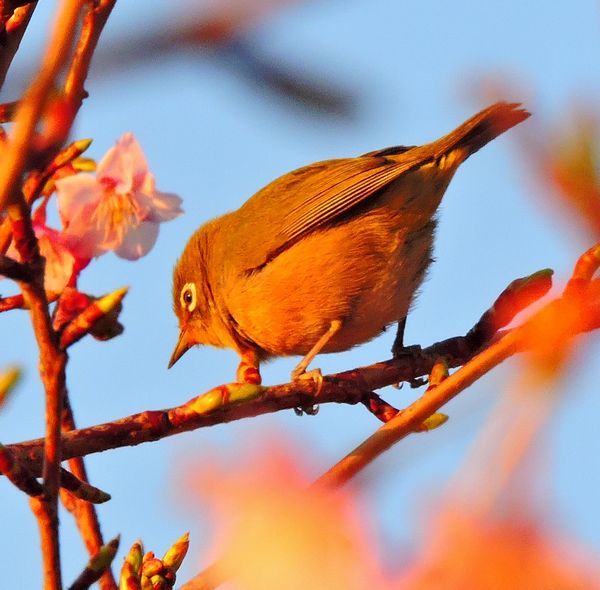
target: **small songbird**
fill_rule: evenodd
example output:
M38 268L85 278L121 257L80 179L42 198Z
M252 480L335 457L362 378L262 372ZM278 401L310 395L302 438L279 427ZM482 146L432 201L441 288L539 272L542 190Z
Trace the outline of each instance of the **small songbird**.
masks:
M242 360L237 372L237 382L260 383L259 362L272 356L303 355L291 378L301 378L317 353L343 351L374 338L395 321L400 325L393 352L397 354L402 348L402 330L413 298L431 262L436 210L449 183L459 165L488 142L530 116L519 104L499 102L475 115L445 137L419 147L396 146L371 152L358 157L317 162L283 175L252 196L238 209L206 223L192 235L175 267L173 281L173 307L179 321L180 337L169 363L169 368L193 345L204 344L235 349Z

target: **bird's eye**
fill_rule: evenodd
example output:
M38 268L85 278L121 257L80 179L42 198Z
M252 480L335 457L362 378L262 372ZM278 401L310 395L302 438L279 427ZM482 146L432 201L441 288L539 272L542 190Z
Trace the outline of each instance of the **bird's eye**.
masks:
M194 283L186 283L183 287L181 291L180 300L181 306L189 312L191 312L196 308L197 302L196 287Z

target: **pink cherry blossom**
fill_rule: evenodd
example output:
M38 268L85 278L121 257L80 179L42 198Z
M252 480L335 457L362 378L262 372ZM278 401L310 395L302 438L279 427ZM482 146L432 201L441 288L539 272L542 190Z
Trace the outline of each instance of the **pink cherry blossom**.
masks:
M177 195L156 191L154 176L149 172L147 162L139 144L131 133L125 133L105 155L98 165L96 175L80 173L56 181L59 211L65 229L64 234L70 246L78 257L91 258L112 250L120 257L134 260L144 255L152 248L158 235L159 223L173 219L182 213L181 200Z
M38 241L40 253L45 259L45 271L44 284L46 290L50 292L61 293L86 262L78 260L70 249L62 233L50 227L45 224L44 216L34 215L33 222L33 228ZM21 260L13 242L6 254L14 259Z
M69 284L77 266L75 257L65 242L64 237L61 233L56 230L45 225L35 224L34 228L38 241L40 253L46 260L45 269L45 290L60 293Z

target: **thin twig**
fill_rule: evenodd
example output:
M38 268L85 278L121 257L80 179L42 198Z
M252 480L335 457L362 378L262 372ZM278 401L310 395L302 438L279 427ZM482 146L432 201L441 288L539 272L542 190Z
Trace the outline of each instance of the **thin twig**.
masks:
M0 54L0 89L4 84L5 78L30 20L38 2L34 1L22 6L15 8L13 15L4 24L6 28L6 36L4 45Z
M70 101L76 113L87 94L84 88L84 84L89 72L91 61L101 33L115 4L115 0L101 0L97 2L89 2L84 14L81 33L71 61L64 88L65 94Z
M313 483L315 487L337 488L343 485L385 451L403 438L416 431L426 419L492 369L520 350L522 343L523 329L517 329L508 333L499 341L488 347L435 387L429 390L420 398L400 412Z
M93 505L70 494L61 490L61 499L64 505L73 515L87 550L91 557L101 551L104 542L97 513ZM74 476L83 482L90 483L83 458L76 457L69 460L69 466ZM67 395L64 401L62 424L63 433L74 430L76 426L71 407ZM109 564L102 572L99 584L102 590L116 590L117 585Z
M30 498L30 507L37 521L40 534L40 538L43 561L44 583L44 590L61 590L62 586L59 553L58 538L56 534L57 528L57 522L56 515L50 510L48 510L48 505L43 495Z
M6 256L0 254L0 274L8 278L18 281L27 282L31 281L31 273L29 267Z
M97 552L93 554L85 568L82 572L69 588L69 590L85 590L98 580L107 572L110 571L110 567L118 550L120 539L121 538L117 537L106 544L99 548Z
M44 387L46 404L45 415L45 440L43 448L43 467L44 493L29 504L38 519L41 535L44 575L44 586L46 590L61 590L61 582L57 500L60 481L61 442L60 437L60 419L65 391L65 377L66 355L59 347L57 335L52 328L44 286L44 260L40 255L38 242L35 236L28 208L20 195L8 206L8 214L13 230L14 243L19 255L31 272L31 280L27 282L19 282L24 302L28 308L39 351L39 368L41 380Z
M14 485L22 491L31 496L35 496L40 495L43 491L42 486L29 471L29 470L16 461L9 449L0 444L0 473L4 474Z
M0 313L7 311L27 309L27 305L24 299L22 294L21 294L0 298ZM60 294L53 292L46 292L46 298L49 304L57 300Z
M9 201L13 199L23 172L27 166L36 127L42 115L47 100L56 78L69 56L81 9L85 2L84 0L62 0L60 5L46 53L38 73L19 105L15 117L15 127L10 140L5 147L0 175L0 212L4 210Z
M40 354L39 360L40 374L46 395L46 434L44 448L44 463L43 468L44 494L39 502L30 504L38 517L43 514L39 528L44 529L42 535L42 549L44 560L44 585L46 590L59 590L62 586L60 572L60 559L58 533L57 499L60 482L61 443L60 428L60 419L65 391L65 376L66 354L58 348L57 336L52 329L47 302L42 284L36 281L30 284L20 283L25 300L29 307L32 323Z

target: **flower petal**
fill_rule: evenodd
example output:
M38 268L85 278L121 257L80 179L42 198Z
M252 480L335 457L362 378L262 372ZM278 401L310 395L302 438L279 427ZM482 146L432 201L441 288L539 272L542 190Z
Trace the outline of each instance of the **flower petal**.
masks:
M105 239L105 232L96 224L89 224L84 231L73 232L69 231L65 231L65 240L70 250L79 258L92 258L97 257L105 253L111 249Z
M103 196L103 189L92 175L80 173L75 175L63 178L56 181L57 196L58 208L63 226L67 227L72 219L78 215L84 206L97 204Z
M124 194L132 190L133 182L133 170L130 161L127 160L119 150L118 146L114 146L108 150L97 166L97 175L98 181L107 186L114 189L116 192Z
M74 270L75 259L72 253L60 241L56 241L48 235L42 235L38 241L41 255L46 259L44 282L46 290L60 293L68 285Z
M101 183L108 181L115 187L116 192L124 194L140 188L148 171L148 165L140 145L131 133L126 133L118 140L116 145L107 152L98 165L97 176Z
M159 224L149 221L141 223L138 227L132 229L126 233L120 246L115 249L115 253L122 258L130 260L135 260L147 254L156 241L158 234Z
M149 220L157 222L163 222L171 220L184 213L181 207L182 200L178 195L170 193L163 193L157 191L150 196L152 204Z

